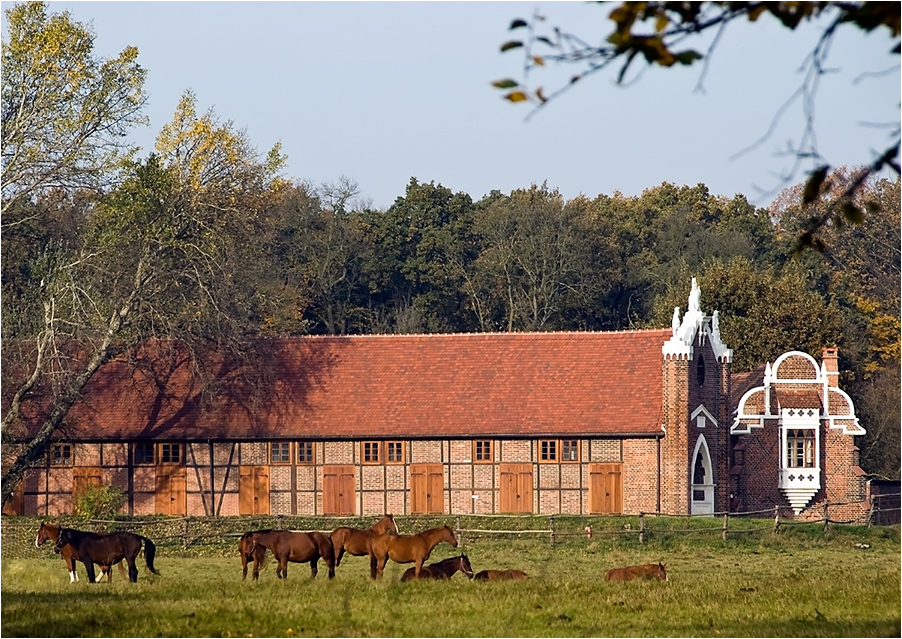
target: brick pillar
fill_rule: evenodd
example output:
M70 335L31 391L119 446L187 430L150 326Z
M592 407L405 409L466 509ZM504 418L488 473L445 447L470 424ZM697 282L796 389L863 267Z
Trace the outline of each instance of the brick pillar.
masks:
M829 386L839 388L839 376L838 353L838 348L834 346L835 347L824 347L822 355L822 360L827 373L827 377Z
M663 362L663 398L662 421L666 432L662 442L661 487L661 511L670 514L685 514L689 513L690 467L689 457L690 455L687 422L689 417L688 394L689 360L684 358L679 359L668 355Z

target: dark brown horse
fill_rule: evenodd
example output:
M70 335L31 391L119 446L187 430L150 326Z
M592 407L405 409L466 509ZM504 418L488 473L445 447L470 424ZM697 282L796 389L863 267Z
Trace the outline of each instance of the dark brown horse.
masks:
M391 532L397 534L398 530L392 514L387 514L374 525L362 530L349 527L339 527L331 532L330 537L336 553L335 566L339 566L342 558L345 553L356 556L369 555L369 543L377 535Z
M447 559L427 566L423 566L418 577L415 574L415 568L410 568L406 570L402 576L401 581L404 582L416 579L430 579L434 580L443 579L448 579L459 570L463 573L471 580L473 577L473 572L468 557L462 553L460 556Z
M267 529L244 533L240 539L238 547L242 563L242 580L246 579L248 564L252 559L254 564L253 575L254 579L258 579L259 569L265 558L266 548L262 546L258 546L254 549L253 536L256 534L273 532L272 529Z
M60 526L42 522L36 537L35 546L40 547L48 540L57 541L59 537ZM70 582L78 582L78 577L75 567L75 562L80 560L71 545L68 544L61 549L60 553L66 563L70 578ZM101 575L97 576L98 582L105 574L109 583L112 579L111 566L100 565ZM120 560L117 564L122 580L127 579L124 568Z
M269 549L278 561L277 578L287 578L287 565L289 561L298 563L310 562L311 572L311 579L316 577L318 570L317 562L320 558L324 559L328 567L328 575L331 580L335 575L335 563L333 546L328 537L319 532L268 531L250 532L250 554L254 555L254 579L258 579L258 571L257 552L261 549Z
M614 581L629 581L635 579L655 579L665 581L667 577L665 565L662 562L657 564L651 564L637 565L611 569L606 572L605 576L605 580Z
M507 570L483 570L477 573L474 577L474 579L479 581L500 580L518 580L527 578L527 574L523 570L509 569Z
M415 576L419 577L424 562L438 543L444 541L455 547L459 546L457 540L452 530L447 526L432 529L413 535L399 535L388 533L374 537L370 545L371 578L375 579L382 577L385 564L389 558L396 563L408 563L415 562Z
M108 567L125 559L128 565L129 579L132 583L137 581L138 573L135 560L143 545L147 567L153 574L159 574L154 567L155 545L150 539L130 532L119 531L108 534L100 534L61 527L54 550L59 554L66 545L71 545L75 555L85 566L89 581L95 581L94 562Z

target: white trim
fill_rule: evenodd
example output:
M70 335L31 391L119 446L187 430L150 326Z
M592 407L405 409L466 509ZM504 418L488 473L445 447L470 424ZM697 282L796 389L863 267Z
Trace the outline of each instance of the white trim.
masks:
M705 415L702 418L702 423L696 425L700 428L705 428L704 424L706 420L710 420L716 428L719 425L717 419L705 408L703 404L700 404L693 412L690 416L690 420L696 420L701 414Z

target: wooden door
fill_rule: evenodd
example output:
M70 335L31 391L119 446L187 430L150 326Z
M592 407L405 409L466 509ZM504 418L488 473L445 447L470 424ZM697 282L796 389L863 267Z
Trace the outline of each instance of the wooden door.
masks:
M589 508L590 514L622 514L622 463L594 463L589 465Z
M507 513L533 513L533 465L529 463L502 463L500 467L500 512Z
M324 465L323 470L323 515L356 515L355 483L355 470L353 465Z
M84 494L89 486L102 486L102 474L101 467L91 467L77 467L73 468L73 500L76 500Z
M410 513L415 514L444 514L444 492L443 469L442 464L415 464L410 466Z
M239 471L239 515L262 515L270 513L270 491L269 466L240 466Z
M173 516L185 516L187 512L186 489L186 469L182 466L170 466L162 465L156 467L155 486L155 513Z

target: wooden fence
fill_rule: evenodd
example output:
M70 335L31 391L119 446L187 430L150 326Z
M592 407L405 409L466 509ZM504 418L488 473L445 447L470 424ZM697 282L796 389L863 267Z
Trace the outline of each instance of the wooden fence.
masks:
M823 504L821 518L801 520L781 516L781 508L751 512L723 512L710 515L671 515L660 513L640 513L636 515L587 516L555 514L545 515L474 515L395 516L402 535L441 525L452 526L461 544L514 536L546 537L552 547L576 539L635 538L641 545L654 536L695 534L719 535L720 539L798 526L822 525L824 533L833 525L873 526L893 515L896 522L899 518L899 507L880 508L878 499L872 499L870 507L862 516L852 520L837 520L829 512L847 503ZM80 521L71 516L56 518L55 522L70 527L99 530L130 530L152 538L158 545L172 552L191 552L205 546L222 553L234 552L236 540L246 531L267 528L302 531L318 530L327 532L342 525L363 528L373 524L380 517L299 517L284 515L234 517L188 517L174 518L157 516L116 520L98 520ZM33 542L40 522L47 518L3 516L2 547L4 558L23 558L47 556L53 552L50 543L38 549ZM898 503L899 494L880 496L888 503Z

